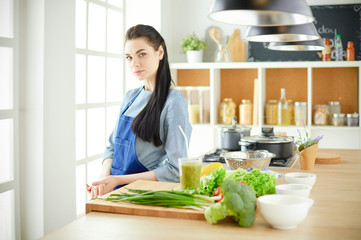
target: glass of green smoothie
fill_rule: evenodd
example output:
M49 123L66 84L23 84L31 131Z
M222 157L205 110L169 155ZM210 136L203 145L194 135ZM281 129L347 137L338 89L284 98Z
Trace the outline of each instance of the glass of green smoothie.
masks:
M180 185L181 189L192 188L190 187L198 188L200 184L200 179L202 164L202 159L200 158L179 158L179 165Z

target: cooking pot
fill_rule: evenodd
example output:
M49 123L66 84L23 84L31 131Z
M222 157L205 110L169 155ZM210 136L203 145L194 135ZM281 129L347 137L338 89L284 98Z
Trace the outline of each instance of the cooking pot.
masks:
M230 127L222 127L221 131L220 136L221 149L232 151L239 151L240 149L239 143L242 138L246 136L250 136L250 132L251 128L247 127L237 127L237 118L234 117L232 120L232 126Z
M262 136L250 136L242 138L239 144L241 147L241 151L254 150L266 150L277 155L273 159L285 159L289 158L293 156L294 152L293 138L276 136L273 135L273 128L271 133L268 128L267 130L262 128Z

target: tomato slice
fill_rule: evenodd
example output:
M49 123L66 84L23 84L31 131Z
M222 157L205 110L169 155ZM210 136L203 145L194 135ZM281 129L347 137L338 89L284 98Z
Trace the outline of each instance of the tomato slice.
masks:
M219 196L221 194L220 191L221 187L217 187L214 193L214 196Z
M223 198L224 196L221 192L219 195L221 198L215 202L220 202Z

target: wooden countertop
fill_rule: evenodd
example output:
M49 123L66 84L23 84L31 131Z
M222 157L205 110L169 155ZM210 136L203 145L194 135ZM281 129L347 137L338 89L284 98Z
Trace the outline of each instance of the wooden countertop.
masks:
M120 239L190 239L259 239L263 238L272 239L361 239L361 150L319 149L320 152L338 153L343 160L338 164L316 164L314 171L303 171L317 174L317 179L309 197L314 200L314 204L311 208L306 219L293 230L279 230L271 228L263 219L258 211L256 215L256 220L253 226L249 228L241 228L228 219L216 225L210 225L205 221L128 215L92 212L81 218L47 235L43 239ZM298 163L291 169L272 168L272 170L282 173L301 171ZM278 183L284 183L284 178L280 178Z

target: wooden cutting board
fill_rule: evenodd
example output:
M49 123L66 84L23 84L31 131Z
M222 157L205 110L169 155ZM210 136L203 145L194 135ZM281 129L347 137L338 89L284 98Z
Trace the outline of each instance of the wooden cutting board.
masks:
M101 212L116 213L133 215L137 215L159 217L175 218L186 219L201 220L205 220L204 212L200 210L186 209L170 208L166 208L162 207L141 205L121 202L115 202L107 201L100 199L96 199L86 203L86 214L87 214L93 211ZM107 197L109 194L113 193L126 192L126 188L149 190L171 190L179 188L179 183L162 182L154 181L138 180L132 183L103 196L103 198Z
M245 42L241 40L240 35L240 31L239 29L235 29L233 33L230 37L227 43L229 52L231 56L233 62L245 62L246 60L246 46Z
M316 158L316 164L336 164L341 162L341 156L336 154L328 153L318 152Z

